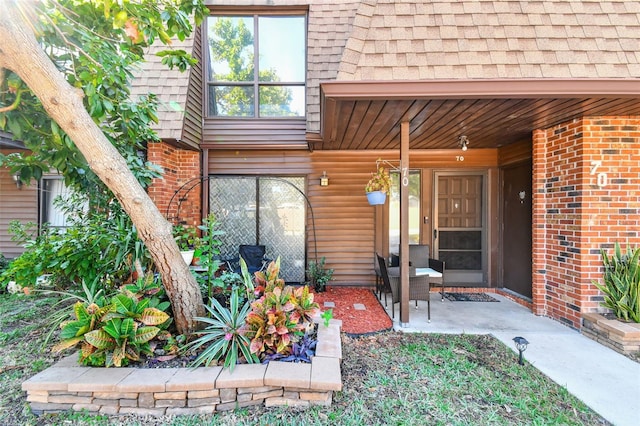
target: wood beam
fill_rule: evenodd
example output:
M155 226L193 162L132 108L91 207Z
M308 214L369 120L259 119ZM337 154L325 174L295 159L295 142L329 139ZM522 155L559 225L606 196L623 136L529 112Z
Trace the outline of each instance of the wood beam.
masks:
M400 321L402 326L409 326L409 134L410 126L408 121L401 122L400 137L400 174L399 178L400 184L400 285L401 289L400 294Z

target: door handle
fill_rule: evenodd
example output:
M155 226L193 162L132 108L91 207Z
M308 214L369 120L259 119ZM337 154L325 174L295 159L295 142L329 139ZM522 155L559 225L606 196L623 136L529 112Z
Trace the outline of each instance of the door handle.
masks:
M438 231L439 230L435 229L433 231L433 236L434 240L437 239L438 235Z

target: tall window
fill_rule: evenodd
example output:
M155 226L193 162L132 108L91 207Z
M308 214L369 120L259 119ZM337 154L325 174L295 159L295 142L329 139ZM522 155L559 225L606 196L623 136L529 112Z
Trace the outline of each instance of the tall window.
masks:
M214 213L224 234L219 237L222 242L220 249L222 258L233 258L238 256L238 249L240 244L256 244L265 245L267 258L274 260L280 256L281 262L280 277L288 282L299 283L305 280L305 219L306 215L305 194L305 177L251 176L212 176L210 180L210 212Z
M250 16L212 16L207 19L208 49L208 115L214 117L243 117L248 118L305 117L306 16L297 15L252 15Z
M60 204L64 202L70 195L70 190L65 185L61 177L55 176L46 176L41 179L41 195L40 206L41 210L40 219L40 223L48 223L50 227L61 228L67 228L69 219Z
M420 210L421 198L421 176L419 170L410 170L409 175L409 244L419 244L420 240L421 208ZM400 249L400 176L399 172L391 172L390 174L392 185L390 189L389 216L389 247L390 253L399 253Z

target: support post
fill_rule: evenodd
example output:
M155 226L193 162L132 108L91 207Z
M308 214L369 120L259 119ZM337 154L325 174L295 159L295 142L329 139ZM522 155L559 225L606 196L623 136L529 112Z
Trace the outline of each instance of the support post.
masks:
M400 322L402 326L409 326L409 124L408 120L401 123L400 140L400 174L399 178L400 184L400 297Z

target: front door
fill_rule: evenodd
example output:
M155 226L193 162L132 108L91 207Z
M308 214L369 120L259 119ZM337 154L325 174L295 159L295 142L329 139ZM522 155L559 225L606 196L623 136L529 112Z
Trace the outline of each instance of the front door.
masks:
M434 193L435 201L433 245L439 259L445 262L447 285L486 285L485 260L485 228L483 195L484 191L484 173L450 173L440 172L435 175L436 187Z
M502 232L502 283L504 287L528 298L532 298L532 201L532 163L530 161L511 167L502 170L503 199L502 212L503 217Z

